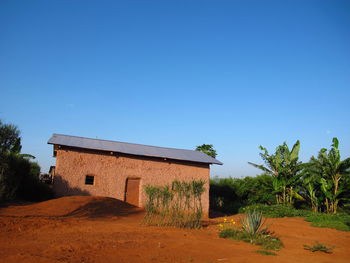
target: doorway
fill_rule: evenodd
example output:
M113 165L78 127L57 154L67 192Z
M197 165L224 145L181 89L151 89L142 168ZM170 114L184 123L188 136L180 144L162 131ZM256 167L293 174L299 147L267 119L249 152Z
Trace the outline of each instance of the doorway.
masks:
M135 206L139 206L139 194L140 178L128 178L126 182L125 201L126 202Z

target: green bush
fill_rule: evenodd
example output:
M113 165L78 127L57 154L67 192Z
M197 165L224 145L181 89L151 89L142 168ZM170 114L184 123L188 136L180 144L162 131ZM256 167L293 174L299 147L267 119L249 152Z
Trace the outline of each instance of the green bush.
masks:
M307 210L300 210L296 209L291 206L281 205L265 205L259 204L257 205L253 205L242 208L238 211L241 213L246 213L252 211L254 211L261 212L263 216L268 217L274 218L285 217L303 217L307 216L311 214L311 212Z
M41 201L53 198L53 193L49 186L44 184L39 180L40 168L38 164L19 154L11 153L0 153L0 200L3 201L18 199L32 201Z
M275 198L273 191L272 177L268 175L260 175L255 177L246 177L242 179L238 178L219 178L217 177L210 181L210 208L214 210L223 212L229 214L237 213L241 207L254 204L275 204Z

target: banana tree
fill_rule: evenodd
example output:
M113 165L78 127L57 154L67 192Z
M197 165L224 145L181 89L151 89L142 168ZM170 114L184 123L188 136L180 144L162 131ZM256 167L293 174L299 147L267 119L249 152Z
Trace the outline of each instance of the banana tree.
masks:
M342 187L342 180L344 176L350 176L350 158L341 161L341 157L340 152L338 148L339 142L337 138L333 138L331 148L330 150L323 148L320 151L317 157L311 157L309 164L309 169L312 174L316 174L320 177L319 181L320 187L324 197L324 206L327 213L337 213L338 204L340 200L340 196L343 190Z
M321 205L324 199L322 194L320 182L320 178L317 174L313 174L309 172L309 168L307 166L304 171L304 175L302 179L302 181L304 189L304 193L306 197L306 199L309 203L313 212L319 212L321 208Z
M300 143L298 140L293 146L292 150L289 149L288 144L284 143L276 148L275 154L269 154L266 148L261 146L259 147L261 151L260 155L266 165L261 165L249 162L248 163L253 166L261 170L265 173L272 175L273 179L273 187L275 192L276 198L276 202L279 204L292 204L295 199L303 199L296 189L300 181L301 173L303 168L303 164L298 160L299 158Z

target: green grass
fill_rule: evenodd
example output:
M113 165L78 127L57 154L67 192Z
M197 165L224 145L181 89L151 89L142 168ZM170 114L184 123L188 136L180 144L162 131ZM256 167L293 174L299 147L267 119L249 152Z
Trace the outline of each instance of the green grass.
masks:
M334 247L329 247L325 245L318 242L316 242L313 246L305 245L304 244L304 249L309 250L312 252L320 251L321 252L328 253L328 254L332 253L332 251Z
M219 237L223 238L227 238L239 241L243 241L249 243L261 246L263 249L268 250L278 250L282 248L283 244L280 239L271 235L267 232L255 234L256 235L251 235L243 231L241 231L233 229L225 229L221 231L220 230Z
M313 213L315 214L311 214L305 218L306 221L311 222L311 225L317 227L322 227L331 228L343 231L350 231L350 215L348 214L329 214Z
M257 250L256 253L259 253L265 255L271 255L276 256L277 254L276 253L264 250Z
M346 213L331 214L319 213L314 213L310 211L306 210L299 210L294 208L290 206L276 205L253 205L240 209L240 213L246 213L249 211L256 211L261 212L264 217L276 218L285 217L304 217L306 221L311 222L311 225L315 227L322 227L336 229L342 231L350 231L350 215Z

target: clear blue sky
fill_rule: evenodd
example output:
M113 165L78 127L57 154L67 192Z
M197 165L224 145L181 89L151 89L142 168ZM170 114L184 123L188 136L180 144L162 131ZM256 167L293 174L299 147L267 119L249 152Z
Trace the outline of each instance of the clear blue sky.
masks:
M350 1L323 1L203 1L34 1L1 0L0 8L0 119L16 124L22 132L23 152L34 154L45 172L54 161L51 146L46 144L52 133L59 133L169 147L191 149L203 143L213 144L218 152L218 157L225 165L212 167L212 176L235 176L256 175L259 171L248 165L247 161L260 162L258 146L262 145L272 150L284 141L292 145L297 139L301 139L301 157L305 162L322 147L329 147L333 136L339 137L343 158L350 156Z

